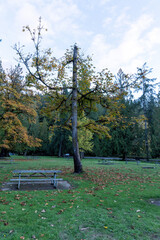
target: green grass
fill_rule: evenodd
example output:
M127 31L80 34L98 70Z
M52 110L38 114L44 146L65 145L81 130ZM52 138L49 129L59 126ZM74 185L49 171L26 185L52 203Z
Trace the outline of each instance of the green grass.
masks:
M136 166L136 163L129 162L128 164L118 162L114 165L101 165L97 164L98 160L94 159L86 159L82 161L84 169L84 174L73 174L73 163L71 159L66 159L50 157L40 157L37 159L29 159L25 161L25 157L13 158L17 159L13 165L5 162L0 161L0 182L7 182L12 176L12 170L17 169L61 169L62 173L60 177L70 182L74 187L73 189L60 191L55 190L41 191L1 191L0 196L0 239L15 240L21 239L30 240L34 239L43 240L82 240L102 239L117 240L135 240L133 239L143 240L160 239L160 207L149 203L149 199L160 198L160 165L153 169L142 169L142 166L147 166L146 162Z

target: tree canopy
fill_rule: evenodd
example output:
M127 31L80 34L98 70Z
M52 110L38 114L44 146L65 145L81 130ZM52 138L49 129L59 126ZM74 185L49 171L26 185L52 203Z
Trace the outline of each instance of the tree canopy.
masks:
M0 127L1 131L0 138L0 149L7 149L11 151L15 148L16 144L22 144L25 146L33 147L32 146L36 147L40 146L40 139L34 138L28 134L27 128L23 124L23 119L26 118L30 123L33 122L36 116L36 112L34 108L34 105L31 91L25 87L25 83L22 78L22 70L19 65L14 68L15 69L11 68L6 74L4 71L1 64L0 88L0 93L1 91L0 98L1 102L0 109Z

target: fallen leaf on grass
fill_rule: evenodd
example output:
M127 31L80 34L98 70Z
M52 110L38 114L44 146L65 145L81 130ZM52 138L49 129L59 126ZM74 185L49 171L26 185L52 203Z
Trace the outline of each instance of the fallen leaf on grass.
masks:
M17 196L16 195L14 199L19 200L21 198Z
M80 231L84 231L89 229L89 227L83 227L79 228Z
M3 202L3 205L7 205L11 202L9 201L7 202Z
M26 202L21 202L20 204L21 206L25 206L26 204Z
M6 214L6 211L2 211L1 214Z
M60 214L65 211L62 209L56 214Z
M20 239L25 239L25 237L23 236L21 236Z
M103 227L106 229L108 229L108 227L106 226Z
M119 190L116 192L123 192L123 190Z
M34 235L33 234L31 238L33 239L36 239L36 236Z
M112 214L114 212L111 211L109 212L108 213L108 214Z
M43 213L47 211L45 210L44 208L41 212Z

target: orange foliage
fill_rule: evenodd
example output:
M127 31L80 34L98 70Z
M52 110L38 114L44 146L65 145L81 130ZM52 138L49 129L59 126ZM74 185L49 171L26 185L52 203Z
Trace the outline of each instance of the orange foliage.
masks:
M35 108L33 102L34 99L32 94L25 85L22 85L21 77L19 75L17 78L17 72L11 71L12 74L5 75L5 78L1 79L2 83L3 83L0 87L1 93L0 97L1 103L0 108L1 112L0 125L1 132L0 137L0 149L4 148L9 150L13 150L16 144L22 144L31 147L39 147L41 144L41 140L33 137L28 134L27 128L23 126L22 120L23 118L27 119L29 123L35 121L36 113ZM19 71L19 68L16 70Z

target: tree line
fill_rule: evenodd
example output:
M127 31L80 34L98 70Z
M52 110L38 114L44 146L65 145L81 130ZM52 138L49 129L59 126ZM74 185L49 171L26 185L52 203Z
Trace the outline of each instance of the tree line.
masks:
M66 111L62 112L50 111L48 109L49 100L50 96L45 93L43 95L28 88L23 81L21 65L16 66L14 69L10 69L8 73L5 73L1 64L0 68L1 92L1 102L0 107L1 117L0 122L1 154L11 151L19 154L40 155L51 155L62 156L67 153L73 155L71 136L71 128L65 124L68 121L70 113ZM160 94L154 93L153 85L150 82L147 91L148 92L142 94L136 101L131 93L118 100L124 104L120 111L120 116L117 123L113 121L107 123L108 135L102 134L94 133L89 129L81 127L93 120L96 121L101 117L105 116L107 109L98 103L95 105L96 111L91 111L86 115L84 111L78 119L79 125L79 135L80 150L87 155L96 156L120 156L124 157L131 156L137 156L146 157L146 130L145 126L147 123L147 132L149 156L154 158L159 157L160 147L159 138L160 140ZM145 94L145 114L144 111L144 98L143 94ZM124 74L121 69L116 77L120 74Z

